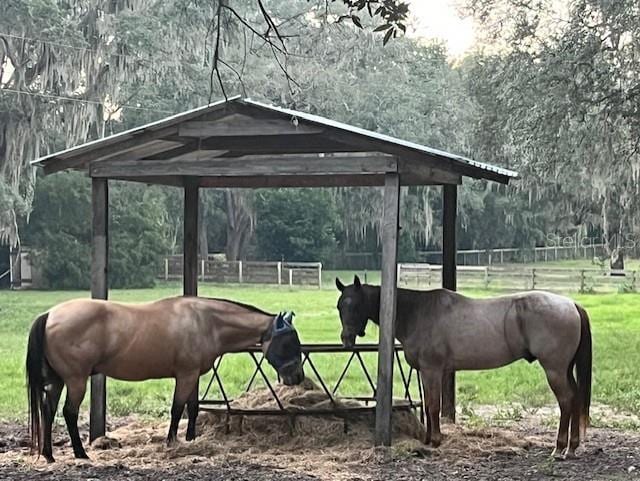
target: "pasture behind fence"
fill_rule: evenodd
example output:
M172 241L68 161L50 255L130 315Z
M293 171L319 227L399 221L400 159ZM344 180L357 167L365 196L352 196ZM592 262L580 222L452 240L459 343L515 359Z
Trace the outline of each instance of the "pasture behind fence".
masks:
M322 262L275 262L253 261L225 261L210 256L206 259L200 257L198 261L199 269L199 281L221 283L292 285L322 286ZM157 277L167 280L177 280L182 279L183 271L183 258L179 255L164 257L163 264L163 272Z
M519 267L515 266L504 267L486 266L457 266L457 284L459 288L494 289L512 291L538 289L554 291L599 292L633 292L637 290L640 274L637 270L586 269L572 268ZM440 287L442 280L442 266L437 265L414 263L403 263L398 265L398 282L401 287L432 288Z

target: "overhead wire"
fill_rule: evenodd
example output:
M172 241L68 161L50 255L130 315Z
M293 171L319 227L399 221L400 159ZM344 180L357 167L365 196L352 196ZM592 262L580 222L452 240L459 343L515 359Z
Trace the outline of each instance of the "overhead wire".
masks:
M86 103L104 105L103 101L92 99L83 99L43 93L0 87L0 92L7 92L17 94L23 94L45 98L69 101L81 103ZM118 105L115 111L122 109L129 109L171 114L175 113L174 111L164 110L152 108L129 105Z

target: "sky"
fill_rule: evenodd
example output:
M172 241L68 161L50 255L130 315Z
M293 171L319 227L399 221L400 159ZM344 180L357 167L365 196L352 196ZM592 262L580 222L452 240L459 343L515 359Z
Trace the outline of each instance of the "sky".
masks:
M461 55L474 44L474 33L473 22L471 18L460 19L455 7L459 0L409 0L410 8L413 18L412 26L407 33L414 37L437 38L442 39L446 42L451 56L456 57Z

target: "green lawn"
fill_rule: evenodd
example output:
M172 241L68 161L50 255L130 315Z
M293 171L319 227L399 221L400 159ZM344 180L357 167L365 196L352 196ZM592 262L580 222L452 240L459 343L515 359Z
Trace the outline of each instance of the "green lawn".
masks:
M640 294L603 294L598 295L574 295L575 299L586 307L592 319L594 340L594 402L606 404L626 412L640 413ZM26 393L24 387L24 361L26 340L30 324L37 315L60 301L76 297L88 297L88 292L0 291L0 419L23 418L26 414ZM333 286L334 273L326 272L325 288L252 287L200 285L201 295L228 298L250 303L271 311L291 309L297 313L296 322L303 342L339 342L340 325L336 309L337 292ZM538 365L521 361L505 368L482 372L464 372L458 374L458 403L465 408L476 404L520 403L524 407L535 407L555 402ZM172 394L172 380L131 383L109 380L109 412L116 415L136 413L167 416ZM239 392L248 379L251 365L247 355L235 355L224 358L222 374L231 394ZM132 301L150 300L181 293L179 284L166 284L153 289L111 291L110 295L113 300ZM335 355L323 355L315 359L320 371L330 380L337 377L344 362ZM367 382L355 365L347 379L343 393L367 393ZM465 293L477 297L494 294L484 290ZM367 340L372 341L378 336L375 328L369 328ZM368 356L367 363L375 367L375 356ZM351 279L352 273L340 273L344 281ZM209 378L208 374L201 382L201 390L205 388ZM369 281L377 281L369 274ZM402 394L398 387L396 395Z

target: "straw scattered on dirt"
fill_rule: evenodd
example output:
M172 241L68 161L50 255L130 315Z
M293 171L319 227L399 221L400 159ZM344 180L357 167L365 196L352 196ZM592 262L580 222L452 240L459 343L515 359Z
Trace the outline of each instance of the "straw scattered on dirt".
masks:
M441 448L435 449L422 445L424 431L418 419L410 412L395 412L394 417L394 445L391 450L372 448L374 419L372 414L350 414L346 416L297 416L292 420L285 416L232 417L229 423L224 415L201 413L198 422L198 439L189 443L184 441L186 422L181 423L178 443L170 448L164 445L169 422L124 418L114 420L107 437L96 440L88 449L90 462L74 460L63 423L56 425L54 436L56 463L52 465L28 455L26 426L0 424L0 479L31 480L37 475L49 479L152 479L161 471L163 480L216 479L306 480L311 479L391 479L415 480L427 477L434 479L546 479L548 475L568 479L639 479L640 457L638 450L640 434L593 429L580 460L555 464L549 460L554 438L554 429L544 424L522 419L506 427L488 427L483 424L464 423L442 426L445 436ZM296 387L276 386L277 392L284 405L298 409L315 409L330 406L331 400L310 381ZM253 390L236 400L235 407L268 409L277 407L269 390ZM351 401L339 401L338 407L350 405ZM80 430L86 433L86 425Z

